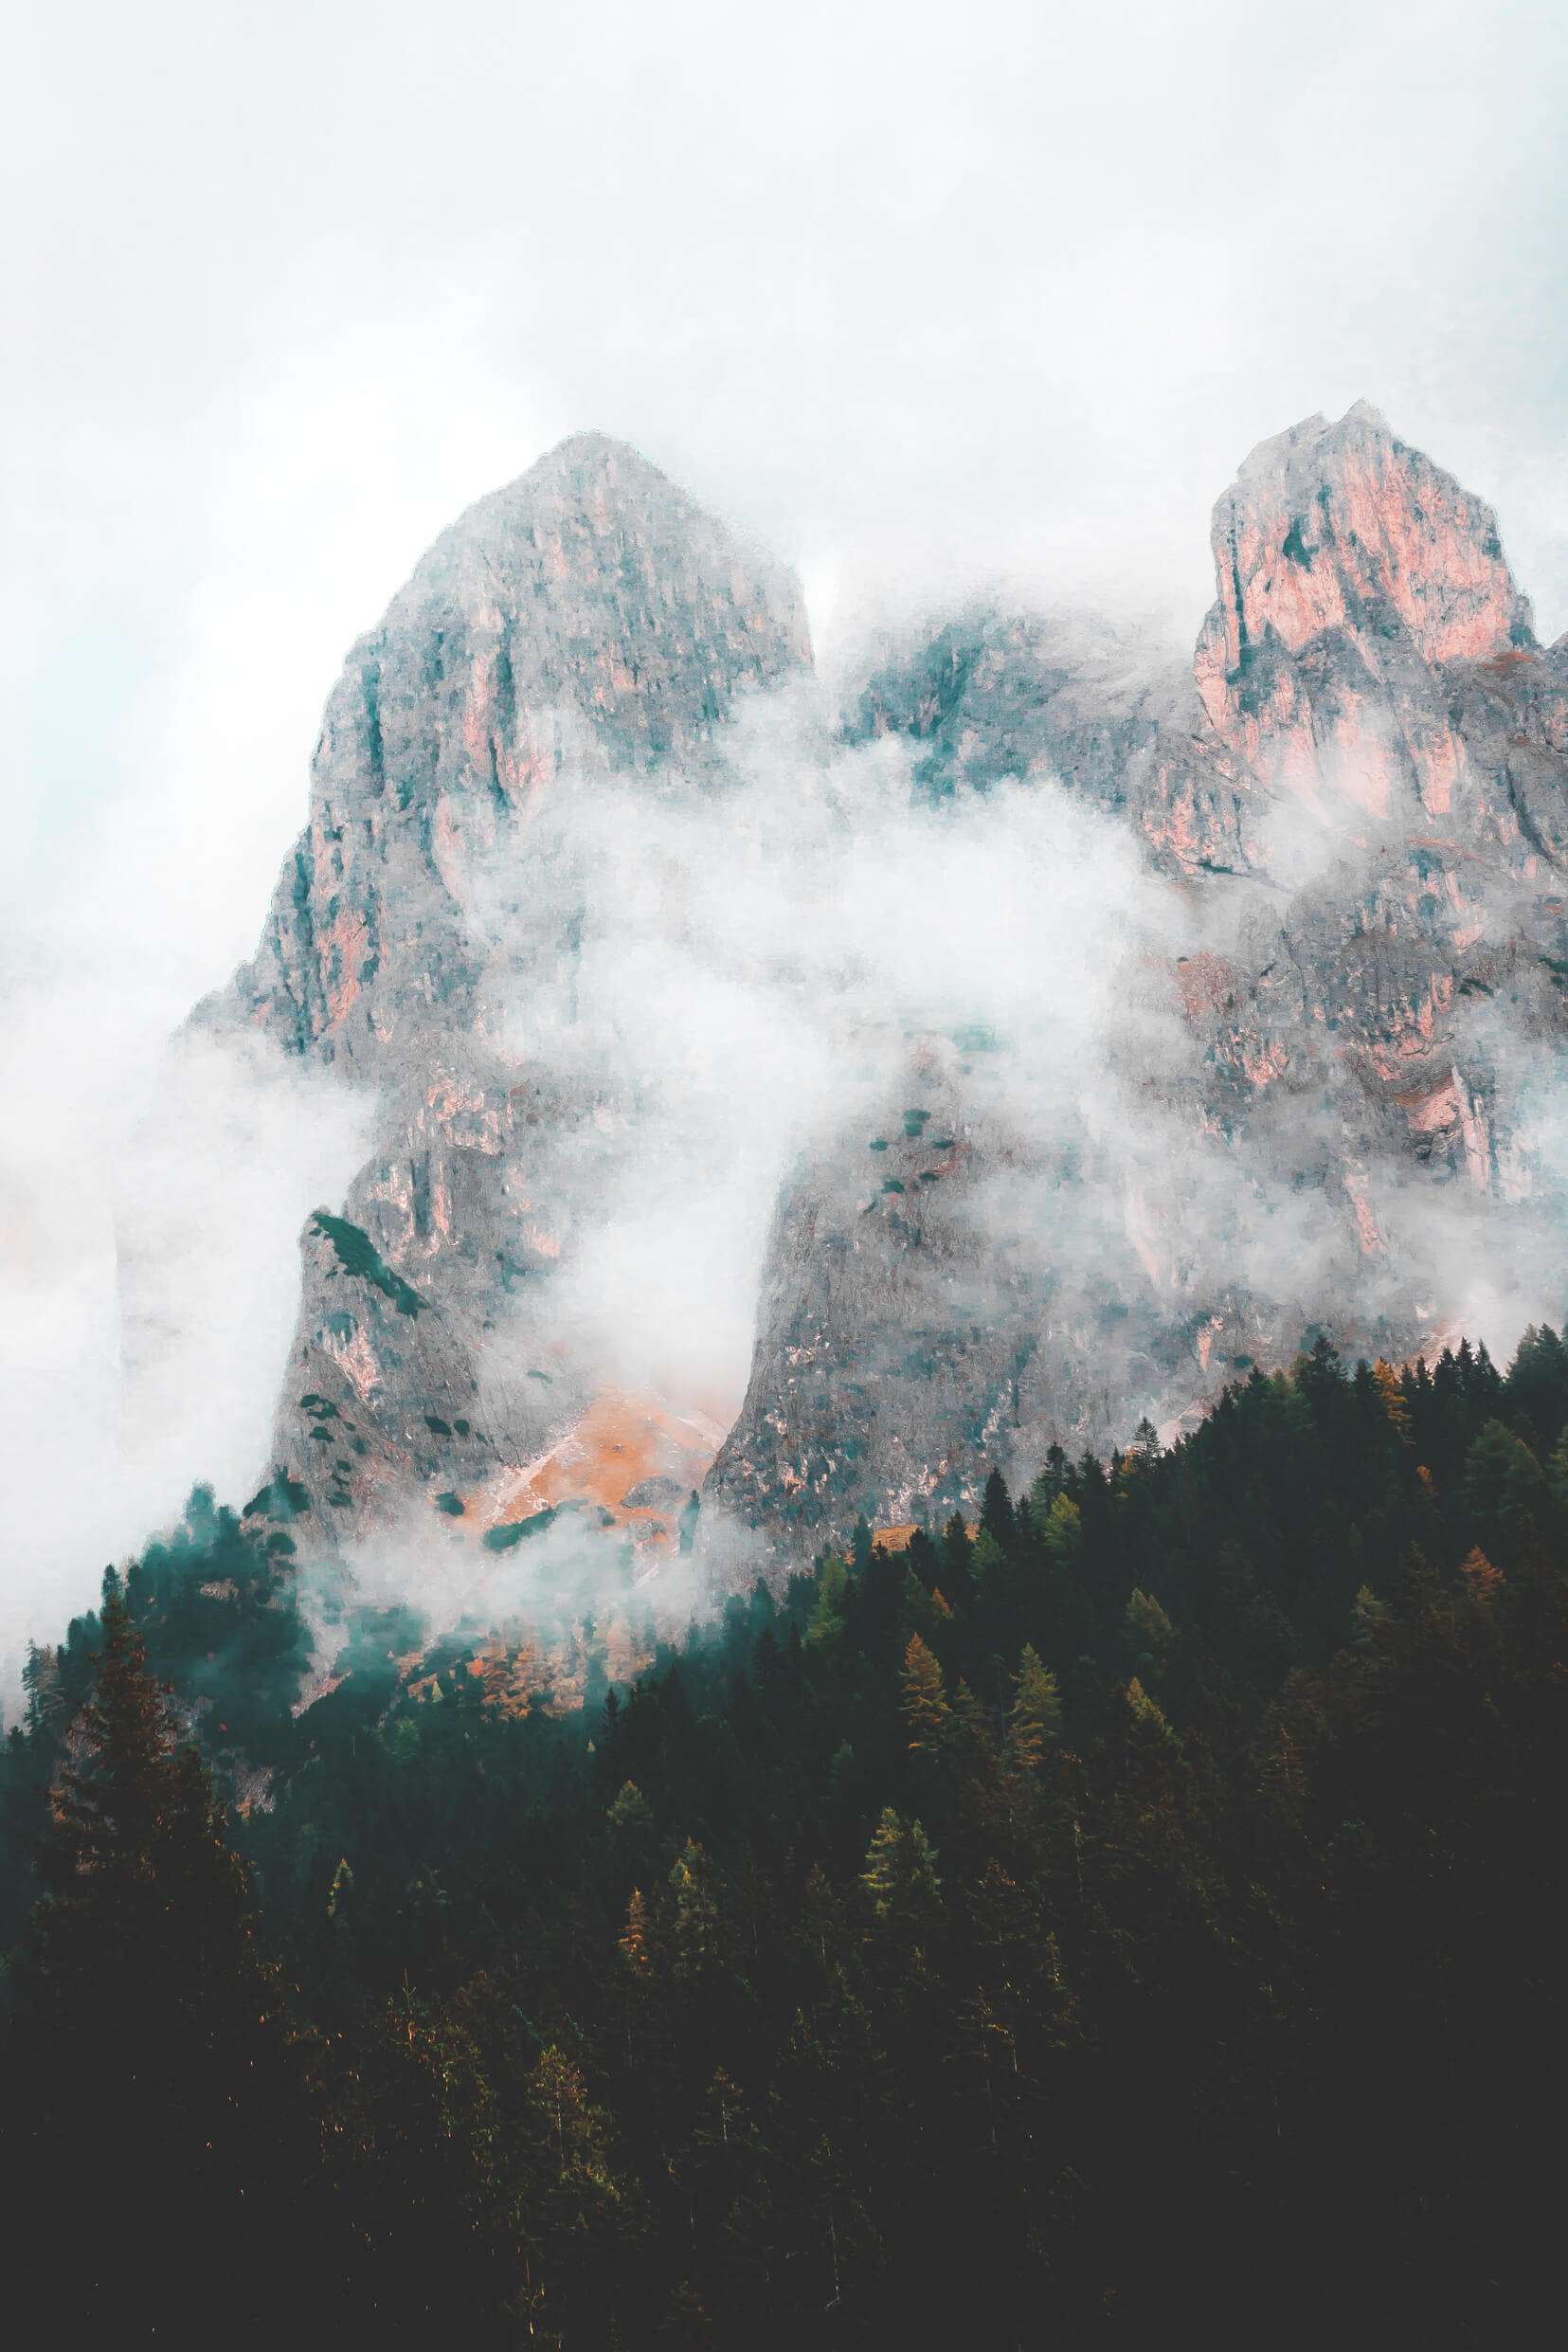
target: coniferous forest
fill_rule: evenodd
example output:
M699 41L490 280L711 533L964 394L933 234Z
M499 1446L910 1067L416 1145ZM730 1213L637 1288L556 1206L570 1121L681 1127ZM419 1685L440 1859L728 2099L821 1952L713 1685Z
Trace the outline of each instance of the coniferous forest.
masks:
M331 1692L295 1713L311 1644L295 1606L292 1542L196 1495L181 1531L104 1582L100 1606L28 1662L27 1716L5 1748L3 2157L15 2273L32 2279L58 2343L276 2340L622 2347L997 2347L1343 2343L1519 2348L1559 2342L1568 1907L1568 1347L1540 1329L1505 1374L1467 1345L1431 1367L1343 1366L1324 1342L1272 1378L1254 1372L1170 1451L1149 1432L1110 1462L1053 1456L1027 1495L990 1478L982 1514L879 1549L869 1529L779 1592L736 1596L625 1688L599 1668L580 1712L502 1707L480 1660L453 1641L406 1667L419 1632L393 1614L355 1619Z

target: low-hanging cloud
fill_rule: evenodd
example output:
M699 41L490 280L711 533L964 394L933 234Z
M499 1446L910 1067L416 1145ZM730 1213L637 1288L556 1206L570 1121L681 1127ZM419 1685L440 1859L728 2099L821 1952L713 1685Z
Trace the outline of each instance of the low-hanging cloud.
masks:
M8 1574L0 1590L0 1677L14 1693L26 1639L58 1638L64 1618L93 1602L98 1569L170 1524L198 1479L234 1499L266 1459L267 1428L296 1313L297 1228L314 1203L339 1194L366 1148L368 1106L257 1040L236 1051L191 1035L160 1038L153 1005L105 975L84 975L67 990L9 990L0 1057L7 1101L26 1108L0 1157L5 1292L0 1345Z
M601 1379L692 1402L723 1425L736 1411L751 1360L761 1275L780 1191L806 1169L842 1167L843 1135L888 1116L930 1041L982 1038L962 1082L965 1112L1018 1144L965 1210L978 1242L968 1311L979 1319L1018 1281L1109 1293L1136 1278L1172 1317L1241 1299L1263 1353L1313 1319L1471 1330L1502 1348L1568 1294L1563 1240L1568 1095L1555 1062L1523 1051L1483 1004L1469 1018L1514 1103L1501 1203L1375 1162L1357 1171L1360 1225L1297 1170L1344 1147L1336 1101L1291 1106L1288 1132L1229 1133L1205 1110L1199 1042L1179 1014L1178 958L1256 948L1290 894L1246 880L1196 893L1153 871L1131 826L1041 776L933 805L915 796L904 740L845 746L828 689L809 682L745 701L700 775L565 779L465 879L493 1045L585 1087L596 1111L575 1144L585 1213L551 1288L551 1316ZM11 1177L32 1287L9 1330L14 1391L24 1398L11 1513L30 1571L11 1584L2 1645L9 1652L84 1599L87 1564L137 1544L201 1477L234 1497L260 1470L297 1298L297 1231L311 1207L340 1201L376 1119L377 1102L256 1041L192 1035L81 1086L75 1040L105 1022L103 996L63 1014L41 999L12 1023L9 1052L59 1149ZM347 1555L351 1590L415 1603L434 1629L496 1613L601 1607L628 1586L625 1551L572 1521L497 1561L442 1521L419 1516ZM1348 851L1336 810L1293 815L1291 885L1321 887ZM1109 1338L1102 1368L1123 1439L1140 1412L1169 1405ZM648 1603L678 1615L700 1598L701 1577L672 1558ZM99 1470L87 1498L71 1472L85 1440ZM501 1370L514 1341L501 1318L490 1348Z

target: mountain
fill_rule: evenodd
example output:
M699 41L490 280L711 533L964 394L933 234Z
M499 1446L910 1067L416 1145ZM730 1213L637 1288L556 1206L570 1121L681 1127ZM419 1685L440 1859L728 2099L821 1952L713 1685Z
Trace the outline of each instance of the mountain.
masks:
M1118 680L1102 646L1074 663L1048 624L989 614L942 627L871 678L850 714L853 731L906 733L922 791L961 801L1010 776L1059 775L1139 829L1150 863L1193 894L1196 945L1169 967L1169 1002L1184 1035L1160 1069L1139 1071L1142 1129L1169 1154L1162 1174L1128 1162L1126 1139L1064 1101L1046 1147L1009 1120L1009 1082L946 1039L923 1038L874 1133L852 1132L784 1195L765 1276L761 1332L745 1407L712 1473L710 1493L784 1548L844 1534L857 1509L892 1523L974 1507L989 1461L1026 1480L1050 1446L1125 1443L1141 1411L1171 1431L1236 1370L1281 1362L1317 1327L1352 1348L1400 1355L1442 1342L1478 1261L1550 1288L1562 1272L1542 1170L1531 1163L1527 1095L1564 1046L1568 656L1540 647L1488 510L1360 404L1335 425L1316 417L1255 449L1214 513L1217 593L1186 682ZM1032 1189L1033 1250L995 1205L1002 1183ZM880 1147L881 1189L867 1208L867 1151Z
M568 1505L665 1547L690 1488L774 1558L799 1557L865 1514L890 1524L972 1508L990 1461L1025 1483L1049 1449L1124 1442L1144 1413L1169 1434L1240 1369L1287 1360L1308 1332L1393 1356L1433 1346L1479 1296L1556 1304L1556 1161L1541 1095L1565 1043L1568 653L1539 646L1489 511L1360 403L1334 425L1314 417L1255 449L1214 512L1217 598L1188 666L1086 617L975 605L877 650L831 723L799 714L812 658L799 587L622 443L579 435L458 522L353 652L330 700L313 767L310 824L285 867L257 959L195 1017L208 1029L254 1029L374 1096L378 1142L342 1203L306 1230L299 1320L274 1438L275 1458L341 1533L388 1525L413 1502L499 1542ZM1045 1084L1029 1039L887 1011L899 1043L875 1095L784 1168L739 1419L709 1399L626 1391L572 1284L586 1245L658 1171L643 1075L583 990L619 944L597 903L577 814L744 826L732 759L738 720L768 707L784 713L774 803L812 774L846 778L834 823L854 828L856 763L893 757L911 827L940 822L959 846L983 810L1027 794L1121 841L1142 911L1099 986L1108 1006L1091 1053ZM648 874L656 923L691 923L668 875Z
M415 1494L472 1495L548 1456L601 1396L603 1374L555 1311L560 1276L637 1144L627 1113L628 1076L599 1053L533 1051L510 1037L515 1003L570 991L582 924L570 879L551 866L552 829L574 798L614 775L656 795L672 769L701 782L714 728L745 692L774 686L810 665L809 638L799 586L622 443L586 433L566 441L515 482L476 505L435 543L377 628L355 644L328 703L312 765L310 820L280 877L257 959L195 1017L207 1028L260 1031L292 1055L314 1058L382 1102L376 1145L341 1208L313 1220L304 1238L300 1312L274 1437L275 1460L346 1529L387 1522ZM639 1477L705 1468L719 1434L629 1401L604 1448ZM494 1493L479 1517L504 1516L511 1496Z

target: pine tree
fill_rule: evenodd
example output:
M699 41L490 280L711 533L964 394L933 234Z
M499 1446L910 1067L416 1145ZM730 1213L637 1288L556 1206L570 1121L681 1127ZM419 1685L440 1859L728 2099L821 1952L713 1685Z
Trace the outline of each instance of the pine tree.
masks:
M983 1491L980 1525L1005 1552L1015 1539L1016 1528L1014 1508L1000 1469L994 1466L988 1475Z
M1144 1690L1139 1678L1134 1676L1126 1687L1126 1700L1134 1717L1141 1726L1150 1728L1162 1733L1166 1728L1166 1718L1158 1704Z
M656 1819L651 1806L637 1784L628 1779L606 1810L605 1819L612 1849L618 1855L632 1860L648 1851L656 1829Z
M1174 1639L1174 1628L1166 1612L1154 1597L1135 1587L1126 1607L1124 1620L1136 1672L1151 1677L1157 1674L1163 1664Z
M1475 1606L1488 1614L1505 1587L1505 1579L1479 1548L1473 1548L1461 1565L1467 1595Z
M59 1650L46 1644L42 1650L29 1640L23 1671L23 1682L26 1694L26 1725L29 1738L46 1738L55 1730L63 1712L64 1704Z
M938 1753L950 1721L950 1708L945 1691L941 1664L917 1633L907 1645L901 1677L904 1718L910 1733L909 1745L911 1751L923 1751L933 1756Z
M668 1875L676 1900L674 1933L676 1974L697 1978L718 1960L721 1924L712 1868L701 1845L689 1838Z
M1061 1705L1054 1674L1045 1668L1032 1645L1026 1644L1021 1654L1008 1722L1010 1749L1016 1761L1027 1770L1037 1766L1047 1744L1060 1737Z
M918 1633L928 1642L936 1637L942 1624L951 1621L952 1610L938 1586L928 1591L913 1574L905 1570L898 1590L898 1627L907 1637L910 1632Z
M1025 1508L1028 1519L1036 1535L1043 1535L1045 1524L1056 1497L1063 1492L1068 1467L1065 1451L1054 1442L1048 1451L1046 1461L1031 1486Z
M635 1977L642 1978L650 1975L653 1965L652 1940L645 1900L640 1890L634 1888L628 1902L626 1922L619 1941L619 1947L626 1966Z
M1070 1572L1077 1566L1082 1552L1082 1529L1080 1509L1066 1493L1057 1493L1047 1511L1040 1532L1054 1565L1059 1571Z
M1516 1546L1526 1541L1532 1532L1538 1539L1545 1530L1553 1506L1548 1483L1534 1453L1521 1441L1509 1462L1504 1478L1501 1500L1501 1516L1504 1529Z
M1391 1426L1402 1443L1412 1443L1412 1423L1399 1375L1386 1360L1379 1357L1372 1367L1372 1376Z
M9 2053L13 2124L7 2153L24 2176L12 2188L33 2207L28 2226L35 2251L67 2265L60 2289L78 2325L99 2312L129 2330L178 2328L220 2281L259 2261L264 2234L280 2226L307 2170L297 2057L274 1979L254 1949L247 1873L225 1839L225 1818L197 1749L179 1744L165 1694L153 1680L117 1579L106 1577L97 1683L81 1713L82 1759L58 1780L52 1833L37 1857L44 1889L25 1943ZM288 2288L288 2255L255 2289L257 2312ZM71 2216L94 2210L95 2229L79 2234Z
M824 1656L836 1657L844 1642L849 1582L847 1565L841 1556L829 1551L822 1564L817 1602L810 1626L809 1638Z
M929 1913L939 1899L940 1883L935 1867L938 1858L918 1820L904 1821L893 1807L884 1807L870 1844L861 1881L878 1919L913 1922Z
M1465 1460L1464 1493L1484 1547L1496 1547L1505 1557L1521 1535L1525 1519L1539 1522L1549 1507L1549 1493L1537 1458L1503 1421L1489 1419L1469 1448Z
M1000 1541L990 1529L982 1527L975 1539L970 1554L973 1581L976 1590L982 1594L995 1595L1005 1582L1007 1562L1006 1554Z

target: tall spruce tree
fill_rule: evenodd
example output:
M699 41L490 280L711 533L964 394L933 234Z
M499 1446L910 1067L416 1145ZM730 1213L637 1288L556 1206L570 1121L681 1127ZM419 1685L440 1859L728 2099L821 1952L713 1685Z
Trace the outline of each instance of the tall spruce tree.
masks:
M52 1831L36 1854L43 1892L23 1945L6 2051L8 2199L37 2255L57 2265L59 2314L82 2322L111 2315L124 2330L176 2335L245 2278L243 2311L261 2323L284 2276L270 2240L280 2228L302 2256L295 2226L311 2162L295 2094L297 2060L274 1979L254 1948L247 1873L224 1836L225 1819L197 1748L179 1742L166 1695L148 1670L143 1642L114 1573L106 1577L97 1679L71 1744L79 1761L60 1773L52 1796Z

